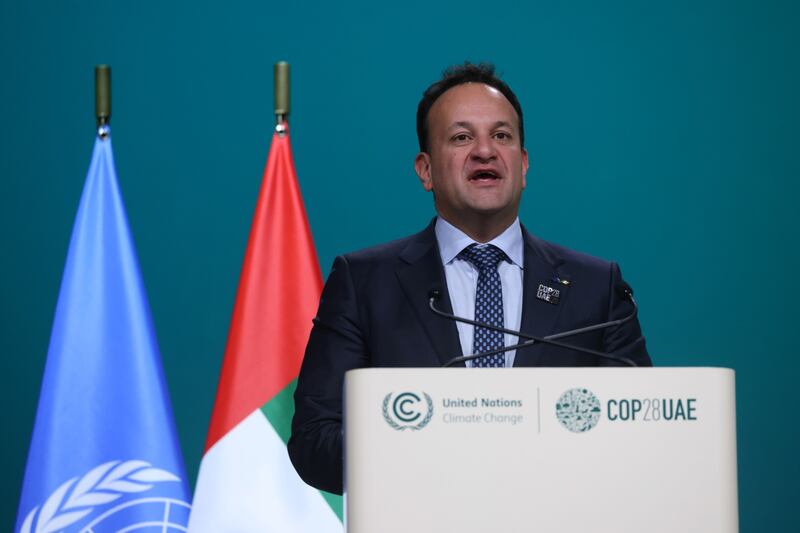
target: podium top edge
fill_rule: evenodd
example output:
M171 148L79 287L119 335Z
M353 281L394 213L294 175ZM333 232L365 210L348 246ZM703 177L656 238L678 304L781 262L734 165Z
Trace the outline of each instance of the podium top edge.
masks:
M727 367L699 366L679 367L663 367L520 367L498 369L494 368L462 368L412 367L378 367L360 368L347 371L345 375L353 375L365 373L434 373L457 372L481 372L485 373L509 371L516 373L537 373L541 374L594 372L600 374L613 372L636 373L685 373L694 372L728 374L735 375L735 370Z

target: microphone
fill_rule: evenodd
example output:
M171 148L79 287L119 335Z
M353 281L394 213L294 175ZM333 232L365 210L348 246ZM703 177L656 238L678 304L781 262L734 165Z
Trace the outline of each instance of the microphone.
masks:
M632 288L622 280L616 288L619 295L631 301L634 308L633 312L623 318L574 329L543 337L534 336L523 332L469 319L445 312L436 307L435 302L441 299L442 294L440 289L434 288L429 291L429 307L435 314L448 319L499 332L516 336L527 340L521 343L492 350L485 352L456 357L447 361L442 367L446 368L462 362L470 361L478 358L532 346L537 342L557 346L561 348L580 352L634 367L638 366L634 361L626 357L602 352L561 342L556 340L592 331L621 325L631 320L636 316L638 308L633 296Z

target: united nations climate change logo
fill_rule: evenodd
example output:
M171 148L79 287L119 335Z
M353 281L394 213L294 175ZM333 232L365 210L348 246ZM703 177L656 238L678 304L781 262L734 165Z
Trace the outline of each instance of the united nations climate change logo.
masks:
M63 483L40 505L29 511L18 533L43 533L67 531L78 531L85 533L104 531L125 531L156 530L164 532L186 531L190 507L187 502L154 494L150 491L162 483L179 482L179 478L170 472L154 467L148 462L140 460L109 461L94 468L81 477L75 477ZM142 522L144 516L151 517Z
M382 408L383 416L389 426L400 431L407 429L417 431L428 425L433 415L433 402L430 396L426 392L422 392L424 399L419 395L413 392L402 392L395 395L392 400L393 393L387 394L384 399Z
M556 415L560 423L569 431L578 433L588 431L594 427L598 423L601 411L600 401L592 392L584 388L573 388L563 393L558 400L556 404Z

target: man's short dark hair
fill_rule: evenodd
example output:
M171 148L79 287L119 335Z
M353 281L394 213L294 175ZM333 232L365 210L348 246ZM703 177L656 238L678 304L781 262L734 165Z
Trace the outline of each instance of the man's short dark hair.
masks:
M474 64L466 61L463 65L453 65L444 70L441 79L428 87L418 105L416 123L420 151L426 152L428 147L428 128L427 119L430 109L438 98L448 90L456 86L466 83L482 83L496 89L502 93L512 105L518 115L519 125L520 145L524 147L523 113L517 97L507 84L495 75L495 66L490 63L484 63Z

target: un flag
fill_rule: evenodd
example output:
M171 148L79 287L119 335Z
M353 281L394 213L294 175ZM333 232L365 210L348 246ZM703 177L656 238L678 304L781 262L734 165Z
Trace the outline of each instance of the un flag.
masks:
M56 310L16 523L17 532L100 531L130 530L149 525L162 527L158 531L185 531L189 508L189 493L150 312L116 176L110 134L97 136L71 239Z

